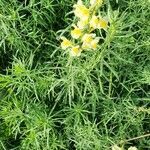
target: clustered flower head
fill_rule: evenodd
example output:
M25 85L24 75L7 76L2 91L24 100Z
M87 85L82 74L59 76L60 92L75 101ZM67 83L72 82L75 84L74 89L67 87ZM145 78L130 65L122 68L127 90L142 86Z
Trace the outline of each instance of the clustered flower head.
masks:
M77 19L77 23L72 25L73 28L70 33L71 34L72 40L69 40L65 37L61 37L62 42L61 44L61 48L66 50L67 48L69 51L71 56L80 56L81 52L84 50L94 50L97 48L100 38L99 36L98 38L94 32L97 29L102 29L107 30L108 24L108 23L105 19L98 15L97 16L98 7L99 9L102 5L103 0L90 0L89 6L84 5L82 1L83 0L78 0L78 2L73 6L74 10L73 11Z

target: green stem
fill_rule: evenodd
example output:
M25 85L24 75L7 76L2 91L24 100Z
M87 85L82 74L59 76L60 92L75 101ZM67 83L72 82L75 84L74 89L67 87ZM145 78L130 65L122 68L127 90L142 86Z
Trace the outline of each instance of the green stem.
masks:
M131 141L136 140L143 138L148 137L150 136L150 133L136 137L125 140L120 142L120 144L123 144Z

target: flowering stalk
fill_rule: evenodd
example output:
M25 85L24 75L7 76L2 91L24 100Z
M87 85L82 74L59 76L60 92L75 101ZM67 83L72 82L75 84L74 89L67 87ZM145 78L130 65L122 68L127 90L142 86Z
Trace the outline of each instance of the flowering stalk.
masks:
M73 26L74 29L72 29L70 35L71 33L72 40L68 40L67 38L63 37L61 37L62 41L61 45L62 49L68 49L70 53L71 56L80 56L82 51L85 50L93 50L97 49L100 37L96 37L96 34L93 32L97 29L102 29L107 30L108 24L108 22L104 19L101 17L96 15L98 8L102 6L102 0L90 0L90 2L89 6L85 6L82 1L83 0L78 0L78 2L77 3L73 5L74 10L73 11L77 20L76 26L74 23Z

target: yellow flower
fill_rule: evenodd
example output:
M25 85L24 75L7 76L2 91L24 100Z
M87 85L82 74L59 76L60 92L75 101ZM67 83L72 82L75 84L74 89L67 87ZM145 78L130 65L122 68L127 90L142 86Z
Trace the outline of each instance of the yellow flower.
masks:
M90 21L90 27L94 28L95 29L96 29L99 22L99 21L98 17L94 15L94 17L93 15Z
M99 37L95 38L92 42L91 40L91 49L95 49L94 50L97 48L99 40Z
M103 2L103 0L90 0L91 7L92 6L101 6Z
M74 12L75 16L76 16L82 19L83 20L87 20L89 18L90 14L90 10L87 8L86 8L85 4L84 6L81 0L78 0L77 5L76 3L73 7L75 8Z
M80 28L76 27L71 31L71 35L74 39L78 39L82 34L82 32Z
M123 149L117 146L118 145L113 145L112 148L112 150L123 150Z
M78 21L77 25L79 28L80 29L84 29L88 24L88 20L82 20L82 19Z
M82 42L86 43L90 43L96 35L94 34L84 34L81 40L82 40Z
M71 56L80 56L81 54L81 50L79 45L72 47L70 53Z
M103 19L99 19L98 26L99 29L102 28L106 30L108 26L108 22L107 21Z
M91 47L91 43L93 39L96 35L94 34L86 34L81 38L83 39L81 39L83 43L82 46L83 49L90 49Z
M97 47L99 41L99 37L96 37L94 40L95 34L85 34L82 39L83 42L82 47L84 49L94 49L94 51Z
M132 146L127 149L129 150L139 150L135 147L132 147Z
M72 42L65 38L66 37L61 37L62 41L63 40L61 44L62 49L66 49L72 46Z
M83 43L82 45L82 49L86 50L90 49L90 45L86 43Z

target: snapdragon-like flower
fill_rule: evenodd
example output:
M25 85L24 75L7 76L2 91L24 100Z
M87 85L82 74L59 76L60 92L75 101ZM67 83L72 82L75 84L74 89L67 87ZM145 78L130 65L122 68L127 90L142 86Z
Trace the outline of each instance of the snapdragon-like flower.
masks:
M75 28L71 31L71 35L74 39L78 39L82 34L82 30L76 26L73 27Z
M94 29L98 28L99 20L97 16L93 15L90 21L90 27L94 28Z
M78 21L77 24L78 28L82 30L87 27L89 22L88 23L88 19L86 20L82 20L82 19Z
M132 146L127 149L129 150L139 150L134 146Z
M85 49L91 49L95 50L97 47L99 41L99 37L96 37L96 34L85 34L82 38L82 43L83 41L82 48Z
M66 49L72 46L72 42L64 37L61 37L62 41L63 40L61 44L62 49Z
M95 38L95 39L91 41L91 46L90 44L91 49L95 50L97 48L98 44L100 38L98 37Z
M94 29L105 29L106 30L108 26L108 23L105 19L98 17L94 15L93 15L90 21L90 27Z
M89 43L91 42L96 35L97 34L86 34L82 37L81 41L82 39L82 42Z
M77 2L78 3L73 6L75 8L74 11L75 16L76 16L83 20L87 20L89 18L90 14L90 10L88 8L87 9L85 5L82 4L84 3L80 0Z
M123 149L119 147L115 144L115 145L112 146L112 150L123 150Z
M70 53L71 56L80 56L81 54L81 49L79 45L72 47Z
M75 57L76 56L80 56L82 51L87 50L95 50L98 48L100 37L98 37L95 33L94 34L95 30L100 30L102 29L107 30L108 26L108 22L105 19L98 15L98 9L102 4L102 0L90 0L90 1L89 5L83 5L85 4L81 1L83 0L78 0L78 2L74 5L73 6L73 11L75 15L75 17L76 23L71 26L75 27L70 31L71 39L72 40L68 40L68 39L64 37L60 39L62 39L62 41L61 45L62 49L66 49L69 50L70 55Z
M94 34L86 34L82 37L81 41L83 42L82 47L84 49L90 49L91 48L91 44L94 39L96 35Z
M108 26L108 21L104 20L106 19L101 18L101 20L100 18L97 26L99 26L97 28L101 29L101 28L106 30Z

